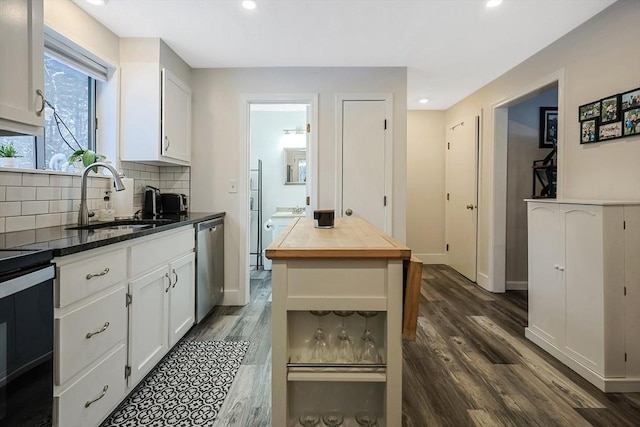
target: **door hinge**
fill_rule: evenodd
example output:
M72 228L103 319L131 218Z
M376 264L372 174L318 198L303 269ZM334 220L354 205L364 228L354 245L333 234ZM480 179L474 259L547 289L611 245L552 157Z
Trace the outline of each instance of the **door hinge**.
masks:
M449 245L447 242L446 247L446 251L449 251Z
M625 285L623 288L624 292L624 296L628 295L627 294L627 289Z
M311 132L311 127L310 123L307 123L306 126L306 132L309 133Z
M450 144L451 143L447 142L447 147L448 151L450 148Z
M624 356L624 361L627 362L627 354L625 351Z
M450 193L447 193L446 196L446 200L449 201L450 199Z
M306 206L310 206L310 196L306 196Z
M127 307L132 304L132 295L128 293L126 293L126 301L125 306Z
M386 131L387 127L387 121L385 118L384 123L384 128Z
M97 131L98 127L98 119L96 116L95 121L95 128Z
M383 199L383 205L386 206L387 206L387 196L384 196Z
M626 221L623 221L623 229L626 229Z
M131 376L131 367L128 365L126 365L125 368L125 379L126 379Z

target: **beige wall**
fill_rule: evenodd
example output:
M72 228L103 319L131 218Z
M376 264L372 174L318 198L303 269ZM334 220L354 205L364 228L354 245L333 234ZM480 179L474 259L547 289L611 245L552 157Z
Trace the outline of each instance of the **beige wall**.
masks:
M445 241L444 216L445 210L445 149L446 145L445 136L445 111L427 111L415 110L407 112L407 245L412 249L412 253L426 263L447 263L444 249Z
M241 158L246 142L241 140L244 106L240 104L243 96L266 94L319 94L318 159L318 207L331 208L335 206L336 166L336 93L393 93L393 101L393 235L401 241L405 241L406 206L406 67L377 68L256 68L234 69L194 69L192 84L193 104L192 162L192 211L226 211L225 228L225 286L225 304L241 302L243 297L240 259L247 255L239 252L248 234L247 219L242 216L243 206L248 202L239 196L246 190L247 163ZM238 180L239 193L229 193L228 188L230 179Z
M454 122L457 116L469 111L483 111L483 126L481 152L479 243L478 263L479 281L488 278L490 271L490 234L498 232L492 229L494 193L494 118L492 106L517 96L527 89L534 90L537 82L546 82L546 77L555 73L563 76L559 98L560 112L558 192L560 197L609 200L618 199L640 200L640 137L632 137L595 144L580 145L577 112L580 105L617 93L640 87L640 4L637 0L619 0L594 18L447 110L446 123ZM504 251L505 247L497 247L497 251Z

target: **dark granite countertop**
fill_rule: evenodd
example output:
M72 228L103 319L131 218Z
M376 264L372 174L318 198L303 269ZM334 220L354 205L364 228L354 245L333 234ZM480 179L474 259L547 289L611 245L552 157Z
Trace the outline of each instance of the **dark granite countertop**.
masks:
M153 225L147 228L139 229L112 229L78 230L66 229L74 226L74 224L52 227L26 230L16 232L0 233L0 249L18 248L23 249L52 249L54 257L60 257L108 245L165 231L191 224L196 224L200 222L224 216L224 212L209 213L205 212L191 212L181 215L160 215L155 219L169 219L160 225Z

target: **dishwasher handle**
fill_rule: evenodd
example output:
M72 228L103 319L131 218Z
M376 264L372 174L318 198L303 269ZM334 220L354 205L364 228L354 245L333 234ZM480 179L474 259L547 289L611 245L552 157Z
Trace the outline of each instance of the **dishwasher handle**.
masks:
M197 224L197 232L200 232L205 230L214 228L224 223L224 219L222 217L220 218L216 218L212 220L201 222Z

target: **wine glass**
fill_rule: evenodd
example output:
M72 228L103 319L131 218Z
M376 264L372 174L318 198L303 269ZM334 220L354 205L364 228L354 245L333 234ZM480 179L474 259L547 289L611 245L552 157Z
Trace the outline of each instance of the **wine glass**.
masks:
M345 326L345 317L353 315L354 311L334 311L335 314L342 318L341 323L337 337L335 353L335 362L340 363L353 363L355 359L352 340Z
M376 415L372 412L366 411L357 412L355 417L357 422L359 426L368 427L373 427L378 426L377 419Z
M378 314L374 311L359 311L356 313L365 318L365 329L361 338L358 359L359 362L367 364L374 364L381 363L382 359L379 352L378 347L372 334L368 327L368 319Z
M299 420L300 425L304 427L316 427L320 422L320 417L318 414L312 413L305 413L300 416L298 422Z
M325 425L329 427L337 427L342 425L344 420L343 414L337 411L330 411L323 415L322 420Z
M322 317L330 313L330 311L311 311L311 314L318 317L318 324L312 340L309 343L307 350L307 361L310 363L326 363L330 361L331 353L323 330L322 330L320 321Z

